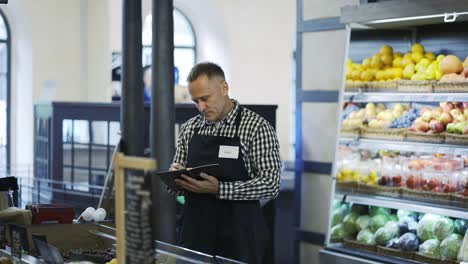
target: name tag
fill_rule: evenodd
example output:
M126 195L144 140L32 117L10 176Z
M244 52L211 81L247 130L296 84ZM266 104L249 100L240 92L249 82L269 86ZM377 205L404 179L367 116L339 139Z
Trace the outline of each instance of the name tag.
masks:
M238 159L239 153L239 147L237 146L229 146L221 145L219 149L219 153L218 157L221 158Z

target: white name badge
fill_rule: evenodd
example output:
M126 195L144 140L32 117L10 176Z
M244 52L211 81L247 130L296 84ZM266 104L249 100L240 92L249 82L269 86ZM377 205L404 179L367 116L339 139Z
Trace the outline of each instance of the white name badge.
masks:
M221 145L219 149L219 152L218 157L221 158L238 159L239 153L239 147L237 146L231 146Z

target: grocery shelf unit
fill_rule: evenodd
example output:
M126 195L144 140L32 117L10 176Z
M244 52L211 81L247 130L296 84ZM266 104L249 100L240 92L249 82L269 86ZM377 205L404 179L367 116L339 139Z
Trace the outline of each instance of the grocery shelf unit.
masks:
M468 23L468 1L395 0L354 6L347 6L342 8L340 21L346 25L347 37L347 50L345 60L349 57L355 61L360 61L378 50L383 44L389 44L399 51L409 51L412 43L418 42L424 45L429 51L446 54L454 54L462 58L468 56ZM435 202L431 200L410 199L403 196L390 197L335 190L336 178L333 176L332 193L331 197L360 204L433 213L451 217L468 219L468 207L450 202ZM468 101L468 93L419 93L367 92L346 92L343 82L339 95L340 106L344 102L407 102L413 104L423 103L436 104L442 101ZM404 141L341 138L339 131L335 147L343 145L352 146L359 149L378 150L415 151L419 152L464 155L468 155L468 147L459 145L434 144ZM412 261L378 255L345 248L340 244L331 243L327 234L325 249L320 252L320 263L420 263ZM337 171L335 162L332 169L332 176ZM341 112L337 123L341 123Z

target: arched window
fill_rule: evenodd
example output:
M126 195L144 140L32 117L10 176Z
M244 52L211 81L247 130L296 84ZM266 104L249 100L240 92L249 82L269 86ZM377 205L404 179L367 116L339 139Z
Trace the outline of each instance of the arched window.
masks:
M178 71L178 84L186 85L186 79L191 68L195 65L196 59L196 39L192 25L185 15L179 10L175 8L173 12L174 22L174 65ZM143 41L143 65L150 65L152 53L151 47L152 43L152 16L151 14L146 17L144 24L142 37ZM177 83L177 76L176 81Z
M0 9L0 177L7 172L10 164L10 135L9 131L10 123L10 108L11 110L10 101L10 32L8 23L3 13Z

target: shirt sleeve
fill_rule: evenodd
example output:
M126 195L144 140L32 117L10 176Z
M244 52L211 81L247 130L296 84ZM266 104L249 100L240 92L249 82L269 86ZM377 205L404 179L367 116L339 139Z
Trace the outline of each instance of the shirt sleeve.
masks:
M275 132L272 126L268 123L264 122L259 128L253 139L250 149L250 158L252 162L252 170L251 180L246 181L226 182L219 182L219 189L218 198L226 200L250 200L271 199L276 198L279 192L281 167L281 163L279 151L279 143Z
M190 135L190 131L188 128L188 123L186 123L181 126L178 136L176 150L173 160L173 163L179 163L183 165L185 167L187 163L187 158L188 142ZM184 195L186 191L181 191L177 193L168 188L166 188L168 192L172 195L176 196L177 195Z

